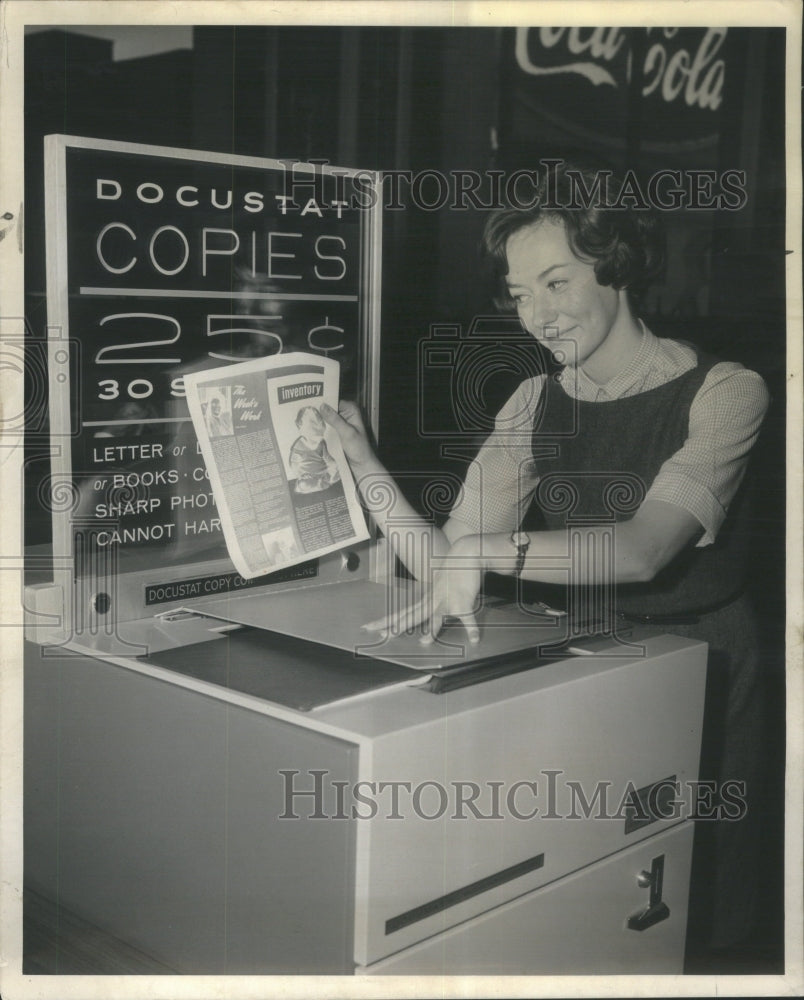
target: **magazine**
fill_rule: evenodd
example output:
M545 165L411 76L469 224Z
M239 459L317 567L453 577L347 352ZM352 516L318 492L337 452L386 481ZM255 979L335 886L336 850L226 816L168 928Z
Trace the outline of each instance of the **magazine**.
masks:
M239 574L248 580L334 551L369 537L365 518L357 497L355 485L337 433L323 420L319 408L323 402L337 410L339 394L339 363L333 359L305 353L286 353L195 373L185 376L187 402L216 501L229 554Z

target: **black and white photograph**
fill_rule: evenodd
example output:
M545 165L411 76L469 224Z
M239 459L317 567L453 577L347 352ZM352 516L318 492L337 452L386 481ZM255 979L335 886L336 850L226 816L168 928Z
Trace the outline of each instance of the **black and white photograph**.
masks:
M206 395L207 398L202 398L201 406L207 431L210 437L232 436L234 432L232 422L231 401L229 397L231 391L227 385L201 391L200 395Z
M296 491L302 493L319 492L340 481L340 476L337 465L328 450L325 437L327 426L317 407L308 404L298 410L294 422L299 433L289 450L287 462L289 470L294 474Z
M0 381L2 748L0 991L5 998L799 995L804 989L802 910L802 326L801 7L797 2L471 3L1 2ZM270 428L229 367L282 354L284 424ZM247 572L223 530L270 556Z

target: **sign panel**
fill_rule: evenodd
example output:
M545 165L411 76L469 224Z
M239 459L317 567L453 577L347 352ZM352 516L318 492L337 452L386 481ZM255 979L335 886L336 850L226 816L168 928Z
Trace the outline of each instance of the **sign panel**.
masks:
M209 479L186 407L184 379L188 373L272 354L301 350L340 362L342 397L358 399L376 422L380 192L376 174L321 165L250 158L51 135L45 139L48 273L48 323L51 334L51 435L57 446L52 489L67 490L72 501L54 512L54 552L73 554L76 577L131 578L143 600L148 584L198 577L198 563L211 572L231 572ZM64 351L70 353L70 379L55 377L64 371Z

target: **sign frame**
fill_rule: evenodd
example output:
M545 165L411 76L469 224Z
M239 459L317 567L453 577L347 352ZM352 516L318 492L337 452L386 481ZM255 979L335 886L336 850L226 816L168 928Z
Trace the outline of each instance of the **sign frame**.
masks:
M49 614L51 622L37 624L52 626L53 612L61 619L60 640L77 633L114 634L117 623L151 617L158 610L146 603L147 585L175 583L190 578L231 579L233 568L230 558L191 559L152 569L123 570L115 547L81 554L75 551L75 527L78 490L72 463L72 441L81 430L81 414L72 395L77 391L69 374L82 344L70 329L70 309L67 157L69 149L94 150L148 157L281 173L331 175L338 178L358 178L367 203L360 206L358 331L357 336L357 399L376 438L379 431L380 296L382 249L382 179L379 172L324 164L212 152L60 134L44 137L49 410L51 453L50 485L54 582L36 586L29 596L34 617ZM324 558L311 574L278 574L273 588L311 587L337 576L348 561L342 552ZM197 600L221 595L221 590L199 593ZM354 575L364 575L369 569L365 558ZM355 559L349 558L349 571L354 573ZM180 602L193 604L192 596ZM267 577L266 592L273 586Z

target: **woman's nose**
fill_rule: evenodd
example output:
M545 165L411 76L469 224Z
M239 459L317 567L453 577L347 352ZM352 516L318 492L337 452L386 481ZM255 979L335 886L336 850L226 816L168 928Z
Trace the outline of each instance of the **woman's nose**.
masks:
M551 303L538 300L534 300L531 318L532 328L535 332L545 332L545 329L555 325L557 321L558 313L555 307Z

